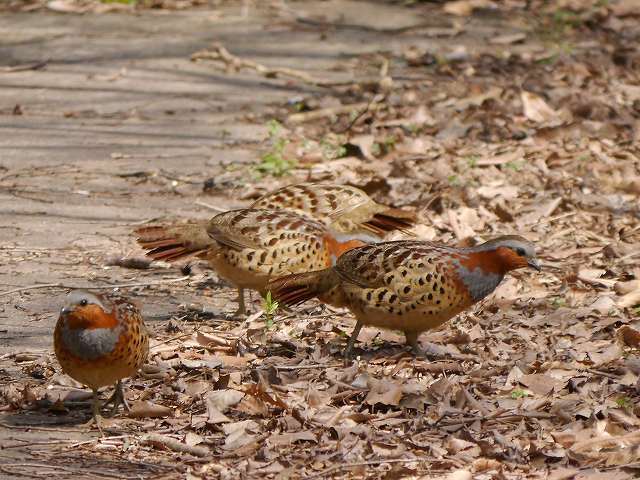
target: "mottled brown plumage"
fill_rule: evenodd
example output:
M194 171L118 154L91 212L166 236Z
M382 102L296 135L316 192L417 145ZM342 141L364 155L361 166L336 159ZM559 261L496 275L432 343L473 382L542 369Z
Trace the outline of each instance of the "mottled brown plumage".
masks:
M94 394L93 414L97 421L100 409L97 392L100 387L115 384L115 392L111 399L114 414L120 402L127 405L123 394L121 380L135 374L146 360L149 348L149 337L139 310L135 305L120 298L110 298L79 290L69 292L59 317L54 332L54 348L56 356L64 372L76 380L92 389Z
M137 230L138 241L153 259L173 260L193 254L206 259L211 267L223 278L235 285L239 291L239 311L244 314L244 288L253 289L264 295L266 285L271 278L289 274L321 269L330 266L344 251L364 243L355 239L337 240L324 225L308 217L284 210L240 209L219 214L211 219L204 230L200 224L189 224L166 227L147 227Z
M473 248L455 248L424 241L407 241L385 242L352 249L339 258L335 266L315 272L303 273L274 280L268 286L275 300L287 305L297 304L314 297L332 305L349 308L358 320L345 352L348 356L363 324L404 331L408 343L416 350L418 336L421 332L438 326L483 298L495 289L508 271L528 266L539 269L533 246L522 237L504 236Z
M405 231L413 226L417 219L413 212L389 207L376 203L363 191L355 187L342 185L303 183L303 184L290 185L265 195L252 204L250 208L283 209L295 211L312 217L328 226L332 231L348 234L356 233L372 235L381 239L388 232L396 230Z

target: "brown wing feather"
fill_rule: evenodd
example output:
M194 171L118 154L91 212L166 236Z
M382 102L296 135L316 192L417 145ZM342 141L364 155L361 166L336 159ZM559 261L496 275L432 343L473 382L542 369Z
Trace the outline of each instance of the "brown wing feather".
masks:
M137 242L147 251L146 255L157 260L173 261L190 256L201 254L211 247L214 243L212 239L207 235L205 222L194 222L167 226L153 226L140 228L134 231L138 235Z

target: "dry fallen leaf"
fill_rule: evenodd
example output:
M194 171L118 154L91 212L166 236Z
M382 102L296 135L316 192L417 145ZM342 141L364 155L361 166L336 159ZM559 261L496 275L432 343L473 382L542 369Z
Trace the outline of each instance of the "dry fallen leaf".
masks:
M446 2L443 8L444 12L452 15L463 16L468 16L472 14L475 9L484 8L489 8L495 6L493 2L488 0L457 0Z
M398 406L403 394L401 385L391 381L385 380L381 380L375 382L365 399L365 403L373 406L377 404Z
M225 390L220 390L208 392L204 398L208 405L210 405L215 408L224 413L228 411L232 407L236 405L244 398L245 394L239 391L231 389L223 389Z
M173 409L165 406L159 405L149 401L136 401L131 406L131 410L128 415L130 418L161 418L173 416Z
M554 110L538 95L523 90L521 93L521 100L523 105L524 115L530 120L537 123L548 123L553 121L559 119L559 114Z

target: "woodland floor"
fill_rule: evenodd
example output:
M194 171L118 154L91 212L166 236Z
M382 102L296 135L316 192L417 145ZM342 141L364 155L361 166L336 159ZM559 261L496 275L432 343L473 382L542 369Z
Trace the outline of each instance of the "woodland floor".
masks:
M634 1L535 1L525 1L395 2L322 1L272 2L140 1L139 5L63 0L9 0L0 4L0 474L4 478L270 478L627 479L640 473L640 309L640 52L640 9ZM145 223L212 216L217 211L241 206L270 189L300 181L346 182L367 190L377 201L421 212L416 236L452 243L479 241L500 233L519 233L538 244L543 273L516 272L484 303L421 338L432 357L416 358L403 349L401 334L366 327L360 335L358 359L345 367L340 354L354 323L349 313L309 303L298 311L266 319L256 295L247 321L232 319L234 292L203 265L152 264L137 270L121 260L142 257L131 230ZM126 385L133 412L107 419L104 438L80 425L89 418L88 394L61 372L52 352L52 330L67 287L122 285L121 292L141 303L153 337L149 365ZM262 75L258 70L210 60L190 61L194 53L215 45L240 59L305 72L306 76Z

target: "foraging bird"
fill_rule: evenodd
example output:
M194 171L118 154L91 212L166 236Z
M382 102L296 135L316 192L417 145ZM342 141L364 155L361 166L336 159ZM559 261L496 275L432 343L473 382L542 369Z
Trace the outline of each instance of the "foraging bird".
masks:
M264 296L269 279L289 274L317 270L331 266L345 250L365 244L353 237L343 238L333 234L322 224L308 217L284 210L240 209L219 214L212 218L205 228L200 223L169 226L144 227L137 230L139 245L148 250L147 255L154 259L171 261L191 255L196 255L207 260L209 264L220 276L238 288L239 314L245 314L244 289L254 289Z
M440 325L493 292L508 271L526 267L541 270L532 244L520 236L503 236L470 248L456 248L425 241L395 241L368 245L353 249L341 256L335 266L317 271L287 276L273 281L267 286L275 300L285 305L294 305L315 297L334 306L349 308L358 321L345 349L345 356L349 357L362 326L367 325L404 331L407 343L418 353L418 336L422 332Z
M342 185L304 183L287 186L263 196L252 204L250 208L285 209L299 212L320 221L326 225L333 231L341 233L357 233L373 235L379 239L384 237L388 232L396 230L406 231L416 223L416 215L412 212L400 209L388 207L375 202L363 191L355 187Z
M121 380L135 374L147 359L149 348L149 337L139 309L133 304L123 299L111 299L81 290L74 290L69 293L62 309L55 328L54 337L55 354L64 372L77 381L91 388L94 394L93 407L93 417L99 427L100 403L97 393L100 387L115 384L115 391L112 397L103 404L113 403L113 414L121 402L128 410L128 405L124 396Z

